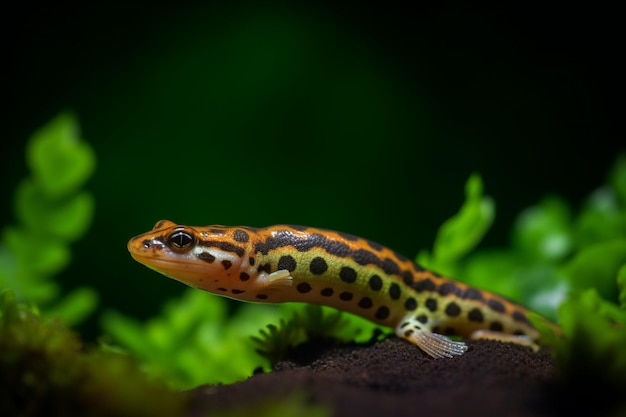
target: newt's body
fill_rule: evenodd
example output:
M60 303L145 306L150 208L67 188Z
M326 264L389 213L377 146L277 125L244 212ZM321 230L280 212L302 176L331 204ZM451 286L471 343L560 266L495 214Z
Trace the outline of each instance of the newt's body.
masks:
M193 287L224 296L245 301L275 303L298 301L325 305L356 314L377 323L394 328L397 335L410 341L435 358L461 355L468 347L462 342L452 341L440 334L494 338L530 345L539 338L539 333L528 320L524 308L501 297L440 276L421 267L409 259L379 244L344 233L302 226L280 225L263 228L214 226L199 227L181 226L163 219L152 230L130 240L127 247L134 259L154 270Z

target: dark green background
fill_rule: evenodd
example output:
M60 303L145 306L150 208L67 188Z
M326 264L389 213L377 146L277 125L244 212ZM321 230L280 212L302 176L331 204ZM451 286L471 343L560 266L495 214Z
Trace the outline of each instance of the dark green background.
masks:
M474 171L482 174L488 192L497 202L497 223L486 239L486 245L505 245L515 213L553 191L576 203L601 183L623 140L622 26L617 10L601 6L535 7L519 5L494 8L450 2L425 7L396 2L324 2L274 3L261 7L252 2L222 6L175 3L84 5L16 6L5 14L2 38L5 45L3 134L0 193L2 225L13 221L10 203L15 185L27 172L22 150L29 133L66 108L77 113L85 139L93 145L98 157L97 172L88 186L97 199L96 219L86 238L74 245L75 262L61 277L65 286L91 285L100 292L102 305L144 318L155 314L163 300L181 292L183 288L133 262L125 250L126 241L163 218L186 224L268 225L278 223L296 223L336 229L371 238L410 256L430 245L440 224L460 207L465 179Z

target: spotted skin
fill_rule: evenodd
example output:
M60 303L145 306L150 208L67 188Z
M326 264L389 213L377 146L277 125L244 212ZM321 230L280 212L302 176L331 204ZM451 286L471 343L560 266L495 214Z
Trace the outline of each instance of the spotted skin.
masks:
M463 342L452 341L438 333L468 337L475 335L534 346L539 334L529 321L525 309L497 295L442 277L384 246L349 234L303 226L280 225L263 228L214 226L196 227L178 225L163 219L151 230L130 240L127 247L135 260L164 275L196 288L242 301L275 303L288 302L305 302L329 306L358 315L382 325L393 327L397 335L415 344L433 358L451 357L462 354L467 348Z

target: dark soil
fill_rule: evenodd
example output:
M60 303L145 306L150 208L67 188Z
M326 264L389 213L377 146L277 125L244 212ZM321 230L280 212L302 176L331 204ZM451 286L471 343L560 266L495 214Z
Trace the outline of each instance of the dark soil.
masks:
M574 409L577 398L566 398L565 391L557 381L551 357L548 353L534 353L526 347L489 341L468 341L469 349L464 355L450 359L432 360L414 346L398 338L392 338L370 345L334 346L307 344L295 350L290 360L279 362L272 373L255 375L247 380L232 385L201 387L193 391L194 409L198 414L266 401L271 398L279 400L294 391L306 393L311 403L328 405L334 416L380 417L385 416L500 416L521 417L532 416L585 415L585 408ZM600 415L594 406L589 415Z

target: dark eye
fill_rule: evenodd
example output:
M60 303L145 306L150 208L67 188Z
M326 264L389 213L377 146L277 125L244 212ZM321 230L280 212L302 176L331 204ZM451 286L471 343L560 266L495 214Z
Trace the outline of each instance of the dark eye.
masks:
M175 231L167 237L167 242L170 247L175 250L185 250L191 247L194 243L194 237L190 233L183 231Z

